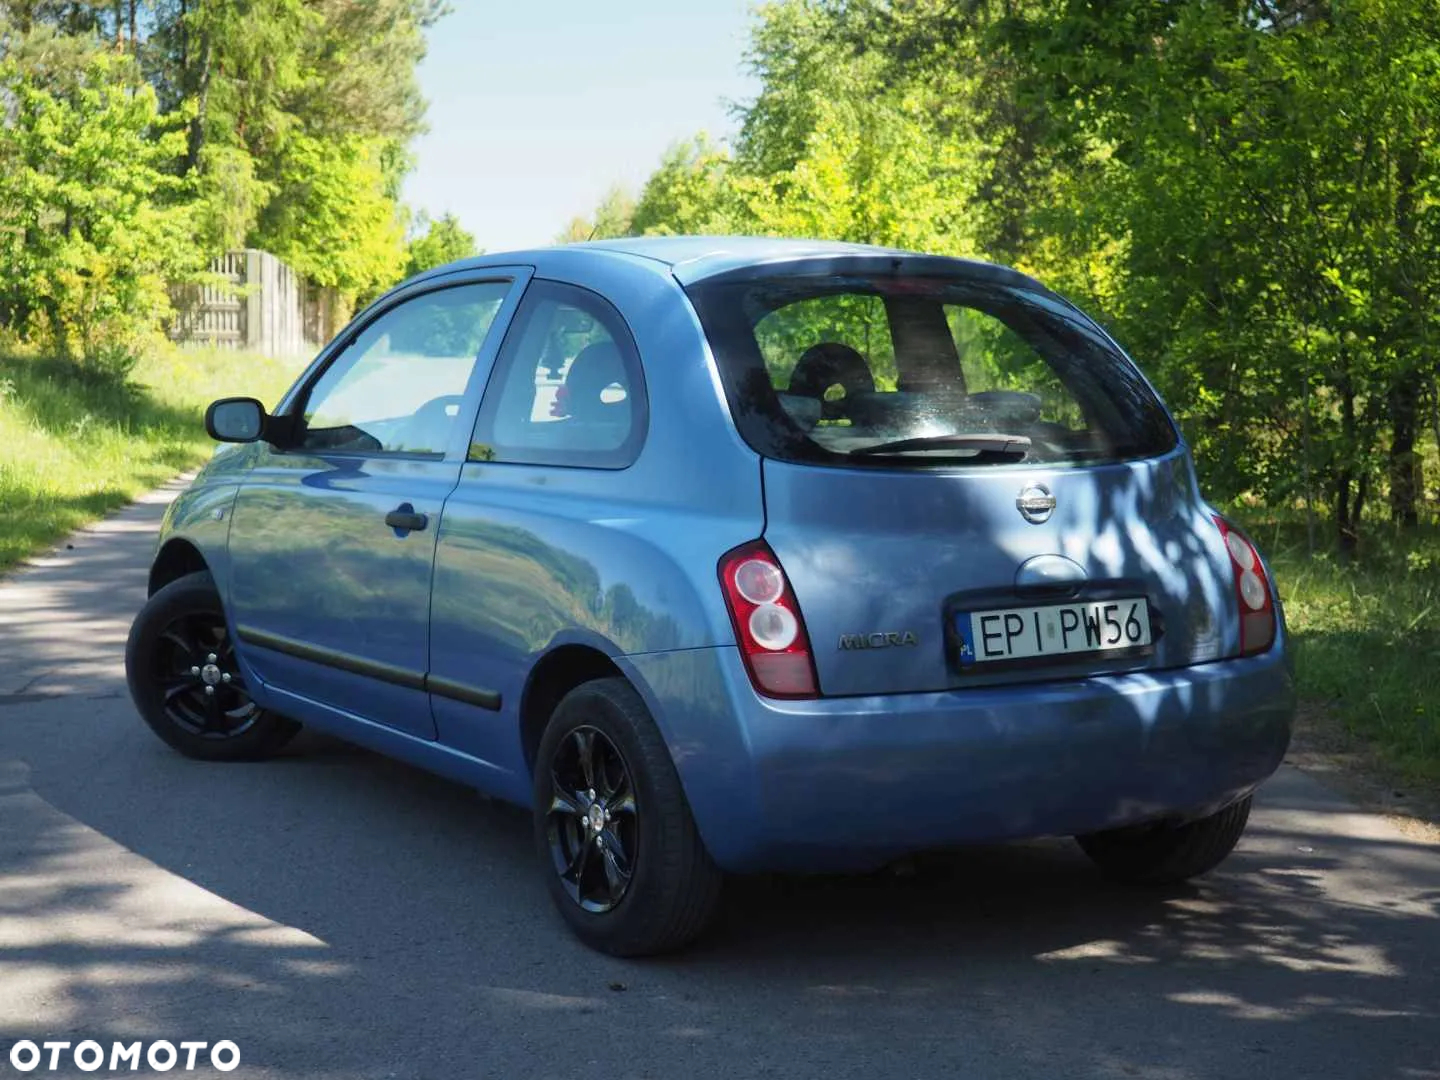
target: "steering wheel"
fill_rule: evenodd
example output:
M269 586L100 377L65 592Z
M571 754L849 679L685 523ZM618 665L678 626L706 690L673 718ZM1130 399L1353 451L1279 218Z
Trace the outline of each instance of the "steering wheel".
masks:
M459 414L464 399L462 394L446 394L423 403L400 428L397 434L396 445L391 449L420 453L443 453L447 448L451 425Z

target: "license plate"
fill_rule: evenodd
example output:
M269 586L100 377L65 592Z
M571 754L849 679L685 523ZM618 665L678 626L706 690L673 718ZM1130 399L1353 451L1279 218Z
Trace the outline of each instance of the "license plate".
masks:
M954 624L961 640L960 663L964 667L991 662L1029 660L1080 654L1101 654L1147 651L1152 642L1148 603L1143 597L957 613Z

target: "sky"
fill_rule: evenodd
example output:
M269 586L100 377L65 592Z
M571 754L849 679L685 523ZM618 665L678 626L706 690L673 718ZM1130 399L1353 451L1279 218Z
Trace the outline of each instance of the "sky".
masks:
M493 252L551 243L575 215L587 215L615 183L637 192L667 147L703 129L719 139L734 132L728 103L752 99L759 87L743 68L750 0L452 0L452 12L429 31L429 52L418 73L428 103L429 132L413 144L418 162L405 187L406 202L433 217L453 211L484 250Z

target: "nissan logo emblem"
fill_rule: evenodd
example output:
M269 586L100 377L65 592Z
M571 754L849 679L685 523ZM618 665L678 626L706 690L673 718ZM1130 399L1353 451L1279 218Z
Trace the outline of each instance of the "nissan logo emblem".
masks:
M1024 486L1016 499L1016 507L1027 521L1036 524L1044 523L1050 517L1056 505L1056 499L1046 485L1037 483Z

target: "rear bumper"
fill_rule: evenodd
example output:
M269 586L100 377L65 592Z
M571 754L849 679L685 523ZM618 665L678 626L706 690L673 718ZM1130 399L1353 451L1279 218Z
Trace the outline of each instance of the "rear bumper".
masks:
M1046 835L1074 835L1161 817L1198 817L1247 793L1276 770L1288 745L1295 700L1293 674L1283 637L1268 654L1149 674L1130 674L1063 682L945 692L784 702L757 697L733 647L628 657L627 664L662 724L704 840L720 865L734 871L860 869L923 850Z

